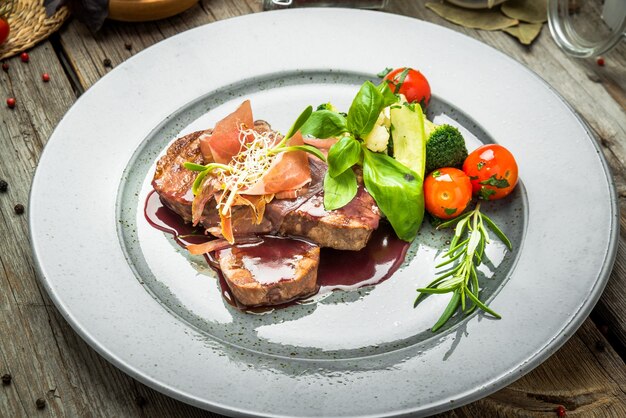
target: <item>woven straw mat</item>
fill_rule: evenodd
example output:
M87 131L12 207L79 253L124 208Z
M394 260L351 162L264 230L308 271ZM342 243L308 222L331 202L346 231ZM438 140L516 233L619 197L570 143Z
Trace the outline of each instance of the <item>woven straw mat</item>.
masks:
M58 30L63 23L69 16L69 12L67 7L62 7L52 16L48 19L43 4L43 0L14 0L12 6L12 10L8 15L8 22L10 29L10 33L7 41L0 46L0 59L5 59L22 52L32 47L43 40L47 39L51 34ZM1 3L6 0L0 0Z

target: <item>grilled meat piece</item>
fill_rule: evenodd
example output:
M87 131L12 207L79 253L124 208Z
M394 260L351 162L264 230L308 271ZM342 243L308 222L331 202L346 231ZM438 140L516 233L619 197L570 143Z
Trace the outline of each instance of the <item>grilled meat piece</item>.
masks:
M254 306L277 305L314 294L318 289L316 281L320 250L318 246L303 240L266 236L261 243L239 245L217 251L216 256L220 264L220 269L233 295L238 302L246 306Z
M177 139L170 146L167 150L165 155L158 160L155 173L152 184L164 204L183 218L187 222L191 222L191 205L194 197L191 188L197 174L183 167L183 164L188 161L199 164L204 164L204 160L199 147L199 137L205 132L210 133L210 131L197 131Z
M361 180L357 196L346 206L337 210L326 211L323 206L323 180L327 165L316 159L310 159L311 176L312 180L306 191L295 199L275 199L266 206L264 220L258 225L251 222L252 214L248 207L240 206L233 209L231 218L235 236L272 233L277 232L284 235L300 236L309 239L320 246L344 250L359 250L365 246L373 230L377 229L380 218L380 212L373 199L364 189ZM199 136L206 131L199 131L177 139L158 162L153 184L163 203L187 221L191 221L191 203L193 199L191 188L196 174L181 166L186 160L201 164L205 163L199 149ZM205 206L201 223L213 233L219 225L219 217L212 200ZM269 129L269 125L258 121L254 124Z

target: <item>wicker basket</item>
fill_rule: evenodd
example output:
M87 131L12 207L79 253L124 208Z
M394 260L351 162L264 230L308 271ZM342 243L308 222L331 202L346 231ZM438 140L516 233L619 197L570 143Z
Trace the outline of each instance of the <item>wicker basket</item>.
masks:
M0 8L0 12L9 23L10 33L7 41L0 46L0 59L5 59L22 52L32 47L38 43L48 38L52 33L56 32L69 16L69 12L67 7L61 7L52 17L47 17L43 4L43 0L9 0L8 2L2 1L3 5Z

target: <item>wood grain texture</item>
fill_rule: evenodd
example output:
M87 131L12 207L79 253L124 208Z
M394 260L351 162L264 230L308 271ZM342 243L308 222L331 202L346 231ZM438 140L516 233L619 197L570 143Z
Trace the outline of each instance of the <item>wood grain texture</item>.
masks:
M47 42L31 51L31 63L24 64L15 59L9 61L11 68L8 73L0 72L0 98L15 96L19 104L12 110L0 105L0 178L10 182L8 193L0 194L0 373L12 373L13 383L0 387L0 416L36 416L36 398L47 399L45 415L55 417L72 416L121 416L218 417L174 400L144 386L112 366L87 345L69 326L54 307L36 279L28 238L26 216L15 215L12 207L17 203L27 204L30 182L43 147L56 124L75 100L74 89L79 93L88 88L114 67L137 52L171 35L203 24L260 10L260 1L206 0L181 15L163 21L138 24L108 22L95 37L75 20L67 25L58 36L61 58ZM500 416L556 416L555 410L560 404L566 408L568 416L626 416L626 370L623 360L590 319L564 346L538 368L506 388L484 399L441 415L453 417ZM392 0L387 11L428 20L476 38L502 51L532 69L557 90L591 126L612 168L621 200L626 199L626 181L624 167L626 159L626 113L624 106L626 63L626 44L605 57L606 65L600 68L593 60L573 60L559 51L545 28L535 44L526 48L504 33L468 30L448 23L423 7L423 1ZM609 335L619 351L626 345L626 307L622 295L626 285L626 209L622 209L620 245L614 271L593 318L608 326ZM50 84L41 83L40 74L45 71L51 75ZM66 72L74 75L78 86L72 87ZM104 66L105 59L110 59L111 67Z

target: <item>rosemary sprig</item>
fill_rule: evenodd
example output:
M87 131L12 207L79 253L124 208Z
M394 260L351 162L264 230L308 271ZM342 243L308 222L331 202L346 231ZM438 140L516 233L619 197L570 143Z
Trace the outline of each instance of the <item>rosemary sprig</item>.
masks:
M501 319L500 315L491 309L479 299L480 288L476 268L482 261L486 244L490 242L487 228L494 232L497 237L511 250L512 246L510 241L498 226L486 215L480 212L480 201L473 210L452 220L440 224L437 229L455 226L455 233L450 243L449 249L443 256L446 260L437 265L436 269L455 263L452 267L442 273L426 287L417 289L419 293L414 303L415 308L427 295L436 294L453 293L449 303L440 317L430 330L434 332L441 328L454 314L460 306L462 311L467 315L474 311L477 307L496 318Z

